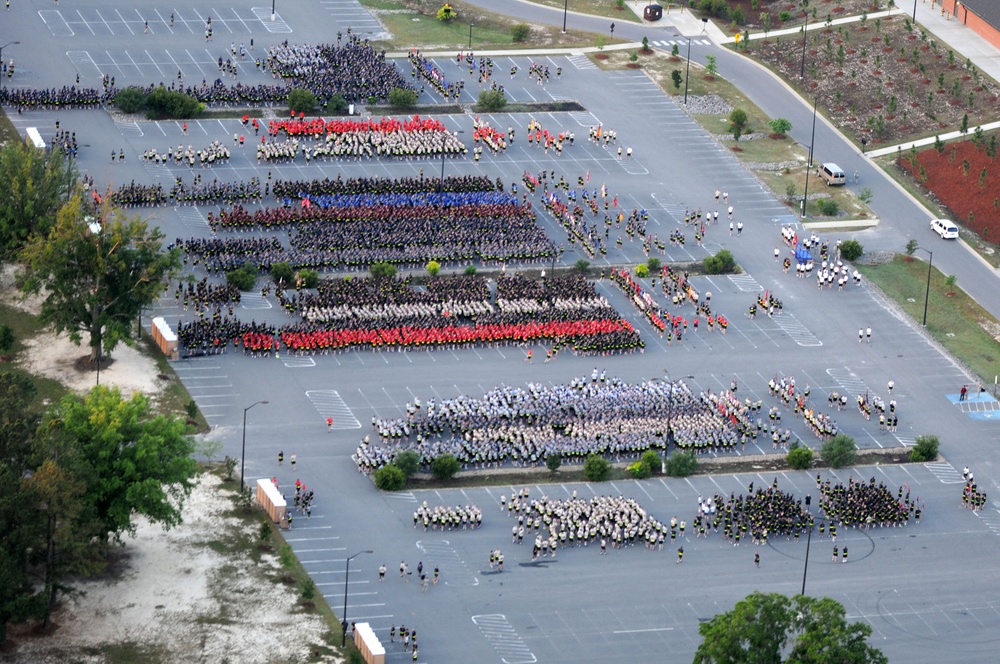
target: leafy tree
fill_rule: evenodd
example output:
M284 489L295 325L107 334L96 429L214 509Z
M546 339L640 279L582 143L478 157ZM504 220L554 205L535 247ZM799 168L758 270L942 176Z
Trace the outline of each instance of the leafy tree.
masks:
M645 278L649 276L649 269L646 264L638 264L634 269L634 274L639 278Z
M603 49L606 44L606 37L600 34L595 37L595 46L599 51L603 51Z
M458 14L450 4L445 3L437 12L436 16L439 21L446 22L450 21L456 18Z
M935 135L934 144L933 142L934 149L939 153L937 154L942 154L944 150L945 146L944 142L940 138L938 135Z
M76 176L69 163L55 150L46 152L27 147L22 141L10 141L0 152L0 210L0 251L5 258L14 257L32 234L46 235L55 221L58 211L68 195Z
M809 468L812 463L814 454L810 448L804 447L799 447L790 450L786 457L786 460L790 468L797 470L804 470Z
M769 12L761 12L760 16L761 26L763 30L764 34L764 40L767 41L767 35L770 30L772 26L772 20Z
M434 260L430 260L426 265L426 269L430 276L434 277L438 275L441 269L441 264Z
M396 87L389 91L388 98L389 104L393 107L399 109L409 109L416 106L418 98L418 93L414 90L406 88L400 88Z
M554 474L558 471L562 463L562 456L556 453L546 454L546 465L550 472Z
M839 468L852 465L855 462L857 446L853 438L844 434L839 434L823 442L821 450L821 457L831 468Z
M686 477L696 472L698 464L696 457L693 451L688 451L684 452L677 452L668 456L665 462L665 470L667 475L673 477Z
M8 325L4 324L0 324L0 353L6 354L12 350L15 342L15 336L12 328Z
M349 104L348 102L342 93L337 92L332 95L325 103L324 105L327 111L333 113L342 113L348 109Z
M641 41L642 45L642 51L647 53L650 49L649 48L649 38L644 36Z
M503 90L498 89L496 90L484 90L479 93L478 97L477 110L485 112L501 112L506 106L508 101Z
M476 274L477 273L477 269L475 265L469 265L465 268L464 273L467 275L471 276Z
M146 101L147 117L151 119L164 118L186 119L196 117L204 110L204 105L194 97L175 90L169 90L161 84L149 94Z
M228 285L234 286L241 291L249 291L253 289L256 283L258 274L256 267L251 262L246 262L241 267L226 273L226 281Z
M270 273L271 278L276 284L283 283L287 285L291 284L295 276L295 271L291 264L287 262L277 262L271 264Z
M742 135L748 124L748 118L746 113L743 109L735 108L729 115L730 130L734 137L734 140L738 141Z
M298 113L310 113L317 106L317 98L313 92L304 88L293 88L288 93L287 98L288 110Z
M511 27L511 31L512 41L516 43L521 43L526 41L530 35L530 26L521 22Z
M146 107L148 96L143 89L137 86L130 86L119 91L116 95L114 101L115 105L122 113L131 114L136 113L142 110Z
M298 272L298 276L301 280L304 287L308 289L316 288L319 281L319 274L316 270L310 269L304 269Z
M736 264L735 259L729 250L723 249L712 256L706 257L703 261L703 268L709 274L726 274L735 272L736 268Z
M610 475L611 469L611 465L609 461L602 456L597 454L592 454L587 457L584 466L584 474L588 481L595 482L601 482L607 480Z
M420 464L420 459L418 454L412 450L404 450L396 455L392 463L402 471L407 479L419 471Z
M655 451L650 449L645 451L641 456L640 459L650 467L652 474L660 471L662 460L659 454Z
M788 120L784 118L774 118L769 124L769 126L775 135L785 136L792 128L792 123Z
M916 239L911 238L905 246L905 253L911 257L919 246L919 244Z
M672 47L671 52L671 56L675 58L679 57L679 48L678 44L674 43Z
M679 90L680 87L683 81L683 77L679 69L675 69L671 71L671 79L675 88Z
M164 289L166 280L180 267L179 249L163 252L161 247L162 233L137 217L127 218L120 210L102 209L103 222L88 228L92 220L83 214L83 204L78 196L73 196L59 212L56 223L47 236L35 236L21 254L25 265L23 291L28 294L44 294L39 320L59 333L68 331L70 340L79 345L83 333L88 334L92 361L97 359L99 347L109 354L120 341L132 346L132 325L143 307L152 304Z
M830 662L861 664L887 664L888 660L882 652L866 643L873 629L866 623L847 623L844 607L833 599L798 596L791 599L778 593L765 594L758 591L738 602L732 611L718 615L699 626L699 632L704 638L695 655L694 664L778 664L783 661L791 663ZM792 645L787 659L782 660L782 653L788 643Z
M960 133L964 134L968 133L969 127L969 118L967 112L963 117L961 121L959 129Z
M640 460L628 466L627 470L634 479L645 479L649 477L651 473L650 465Z
M75 473L85 484L84 502L93 509L93 517L101 523L103 540L109 536L117 542L123 533L134 535L133 515L141 515L168 528L180 523L182 503L194 486L198 467L193 457L194 447L182 419L153 414L148 400L139 393L125 401L118 389L98 386L85 396L68 395L47 414L42 424L41 450L71 449L77 458Z
M662 266L662 262L659 258L655 257L650 257L647 261L647 268L650 274L655 274L659 272Z
M585 259L581 258L576 261L574 265L574 269L583 274L586 274L590 266L590 262Z
M817 205L820 211L820 213L826 216L835 216L839 210L839 205L835 199L831 198L822 198L817 201Z
M6 642L8 625L22 622L40 615L41 604L28 574L29 552L37 547L39 540L39 524L32 508L35 503L34 497L22 481L32 470L32 443L40 418L31 407L36 395L34 384L23 375L3 371L0 375L0 487L0 559L0 647Z
M936 435L918 436L910 453L910 462L924 462L931 461L937 458L939 446L939 440Z
M459 471L461 466L459 461L452 454L442 454L431 461L431 470L434 477L441 480L446 480L450 479Z
M717 60L716 56L712 55L706 55L706 61L705 72L707 76L713 77L718 74L717 64Z
M370 272L373 278L380 279L390 279L396 276L397 269L393 264L386 262L376 262L371 265Z
M403 470L391 463L378 469L374 474L374 483L379 490L386 491L398 491L403 489L406 484L406 476Z
M863 246L856 240L846 240L841 245L840 250L842 258L849 261L853 261L861 257L864 252Z

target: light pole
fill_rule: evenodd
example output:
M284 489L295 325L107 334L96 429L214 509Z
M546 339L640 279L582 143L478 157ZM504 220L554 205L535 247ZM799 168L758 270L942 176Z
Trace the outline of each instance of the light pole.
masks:
M241 480L240 482L241 496L244 490L245 451L246 447L246 427L247 413L249 410L257 405L270 403L266 400L262 400L254 403L244 409L243 418L242 441L241 466Z
M922 324L926 328L929 297L929 292L932 268L933 252L922 247L916 247L928 253L929 257L925 296L925 300Z
M807 40L807 34L809 22L808 13L804 16L806 16L806 23L803 27L803 32L802 51L800 71L800 79L804 80L804 70L806 50Z
M811 534L815 524L810 524L810 525L807 531L807 547L805 557L801 595L805 596L806 581L811 540ZM825 520L822 520L825 524Z
M468 47L471 52L472 46L472 32L474 25L475 24L470 23L469 28L469 45Z
M272 2L271 21L273 22L276 20L276 16L275 5L276 0L272 0Z
M913 23L915 23L916 19L917 1L918 0L914 0L913 17Z
M21 43L18 41L12 41L0 47L0 66L3 62L2 53L4 48L11 45L18 45ZM3 77L0 77L0 88L3 84Z
M807 167L803 199L801 209L801 217L803 220L806 216L808 197L808 193L809 177L812 166L813 149L815 140L815 128L817 105L818 98L814 96L813 118L812 131L809 152L809 158Z
M564 5L564 19L563 23L562 34L565 34L567 31L567 26L568 4L568 0L565 0Z
M687 51L687 60L685 76L685 82L684 103L686 106L688 94L688 80L690 68L690 58L691 42L691 38L689 35L689 41Z
M348 586L350 563L352 559L364 553L372 554L374 550L365 550L354 554L346 559L344 594L344 601L342 617L342 647L346 646L347 616L347 608Z

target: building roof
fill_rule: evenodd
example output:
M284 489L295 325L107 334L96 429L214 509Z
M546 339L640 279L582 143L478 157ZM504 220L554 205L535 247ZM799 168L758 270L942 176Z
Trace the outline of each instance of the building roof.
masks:
M960 0L961 4L969 9L968 10L982 18L996 29L1000 30L1000 3L996 0Z

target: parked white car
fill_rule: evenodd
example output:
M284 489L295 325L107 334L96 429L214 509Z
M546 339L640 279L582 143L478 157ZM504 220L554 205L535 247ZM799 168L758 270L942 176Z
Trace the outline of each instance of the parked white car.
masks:
M959 236L959 228L952 222L945 219L933 219L930 223L931 229L939 235L943 239L957 239Z

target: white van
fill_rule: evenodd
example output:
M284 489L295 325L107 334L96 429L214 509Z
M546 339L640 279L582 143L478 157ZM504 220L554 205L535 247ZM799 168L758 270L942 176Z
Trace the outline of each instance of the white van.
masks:
M931 229L939 235L943 239L957 239L959 236L959 230L955 224L949 220L945 219L933 219L930 223Z
M819 173L821 178L825 180L828 186L846 185L846 173L836 164L831 162L822 164Z

